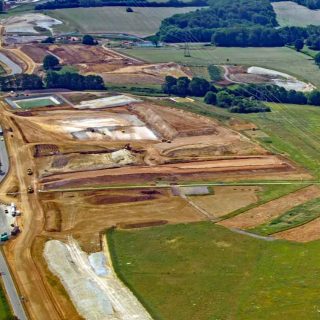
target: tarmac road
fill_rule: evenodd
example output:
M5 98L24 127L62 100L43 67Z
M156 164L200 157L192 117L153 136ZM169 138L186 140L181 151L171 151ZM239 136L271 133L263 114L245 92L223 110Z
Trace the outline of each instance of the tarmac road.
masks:
M2 274L1 276L4 284L5 289L15 316L20 320L26 320L28 319L25 312L21 302L10 272L6 261L1 250L0 251L0 270Z
M9 170L9 159L5 142L2 135L0 135L0 159L1 164L0 171L0 184L7 174ZM2 131L2 129L0 126L0 131ZM1 140L2 137L3 140Z

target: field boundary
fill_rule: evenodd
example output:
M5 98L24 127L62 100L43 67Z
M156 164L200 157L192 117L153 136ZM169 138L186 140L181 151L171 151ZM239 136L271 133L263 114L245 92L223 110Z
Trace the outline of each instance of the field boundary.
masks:
M268 203L272 201L274 201L292 193L293 193L308 187L312 185L313 184L308 184L310 185L304 185L297 189L281 195L269 200L265 201L259 201L255 203L251 204L246 207L238 209L220 218L219 222L222 221L229 219L246 212L247 211L255 208Z

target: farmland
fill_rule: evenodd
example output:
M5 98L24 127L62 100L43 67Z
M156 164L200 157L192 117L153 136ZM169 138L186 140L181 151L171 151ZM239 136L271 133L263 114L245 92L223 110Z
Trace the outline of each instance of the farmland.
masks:
M67 32L94 33L122 33L136 35L149 35L155 33L158 29L162 20L167 17L172 16L173 14L189 12L198 9L193 7L177 8L152 8L140 7L134 8L134 13L127 13L125 7L100 7L98 8L76 8L55 10L46 12L48 15L64 22L63 26L57 26L55 30L61 30Z
M277 15L277 20L280 26L298 26L303 27L309 25L320 25L320 10L312 10L306 7L290 1L282 1L280 2L276 2L272 4L275 11Z
M319 137L320 128L318 124L320 117L320 110L318 107L297 105L271 104L273 112L267 115L262 117L258 115L246 115L245 118L257 124L261 130L265 132L270 136L271 142L266 143L270 148L288 156L301 165L313 172L315 176L319 177L319 147L320 142Z
M237 234L207 222L193 224L168 226L136 231L114 231L110 236L114 263L121 277L134 291L155 319L178 320L196 317L200 320L205 319L284 319L318 319L318 295L319 285L314 280L314 275L320 273L319 241L303 245L286 242L267 242Z
M298 79L310 82L317 86L320 86L320 79L319 68L314 64L313 59L308 56L285 47L277 48L233 48L211 47L206 47L195 45L190 48L191 57L185 57L183 47L179 48L146 48L122 49L121 52L137 58L143 59L148 62L158 62L171 61L192 66L207 66L211 64L236 64L248 66L258 66L280 71L296 76Z

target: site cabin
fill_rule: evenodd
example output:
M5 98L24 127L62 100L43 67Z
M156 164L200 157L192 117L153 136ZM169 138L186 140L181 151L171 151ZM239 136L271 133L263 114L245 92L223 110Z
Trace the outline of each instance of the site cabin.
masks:
M5 242L3 241L8 241L9 240L9 236L8 233L4 232L6 233L1 234L0 239L0 241Z

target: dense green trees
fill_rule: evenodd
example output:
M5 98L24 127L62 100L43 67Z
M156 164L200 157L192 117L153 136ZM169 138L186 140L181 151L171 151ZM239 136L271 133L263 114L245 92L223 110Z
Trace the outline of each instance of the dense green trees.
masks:
M42 80L39 76L35 75L23 74L17 74L19 75L14 75L2 77L0 77L0 91L9 91L30 90L34 90L41 89L43 88L43 84Z
M59 65L59 59L54 56L50 54L48 55L46 55L43 60L43 66L44 70L50 70L57 69L57 68Z
M42 3L40 3L35 6L35 10L46 10L66 8L85 7L91 7L114 6L137 7L198 7L207 6L207 0L191 0L190 2L186 2L177 0L169 0L165 2L152 1L142 0L138 1L132 0L52 0Z
M216 91L216 88L210 84L207 80L200 78L195 77L191 80L186 77L181 77L177 79L171 76L167 76L165 79L165 82L162 87L163 91L168 94L173 94L184 97L188 95L202 97L209 91Z
M105 88L103 80L100 76L90 75L86 76L80 75L76 73L68 73L60 74L56 72L48 72L45 79L45 83L47 88L64 88L74 90L101 90Z
M243 47L247 46L260 47L271 47L289 45L298 45L300 51L304 42L312 49L320 50L320 26L309 26L305 28L299 27L288 27L278 28L276 18L273 8L268 0L211 0L209 9L207 8L184 14L178 14L163 20L159 32L160 40L167 42L211 42L217 46L230 46Z
M36 90L46 88L64 88L74 90L101 90L105 89L103 79L99 76L90 75L88 76L83 76L76 73L70 73L60 74L53 71L49 71L45 79L45 86L40 76L34 75L22 74L3 77L0 77L0 91L8 91L31 90Z

